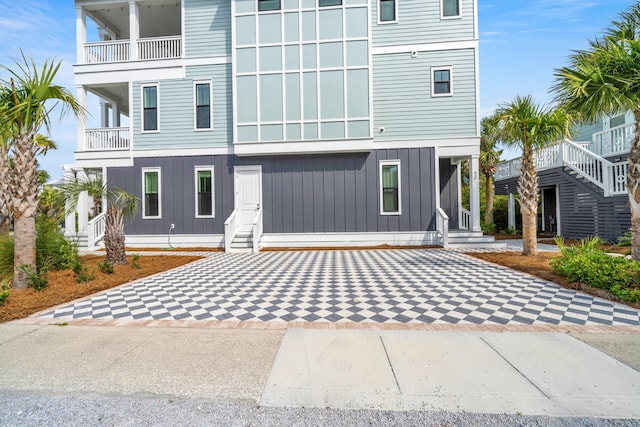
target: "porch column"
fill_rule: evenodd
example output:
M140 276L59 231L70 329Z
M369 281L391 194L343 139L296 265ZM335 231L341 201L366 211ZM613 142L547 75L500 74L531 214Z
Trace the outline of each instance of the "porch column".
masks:
M470 202L471 218L470 231L478 232L481 231L480 210L480 199L479 176L479 156L474 154L471 158L469 171L470 177Z
M508 197L508 227L513 230L517 229L516 228L515 202L514 194L509 192Z
M111 106L111 114L112 112L111 123L112 127L120 127L120 120L119 105L116 103L112 103Z
M86 126L86 117L79 115L77 120L78 124L77 139L77 146L79 151L86 151L87 147L85 134ZM78 104L87 109L87 89L83 86L79 85L77 88L77 92L76 97Z
M100 116L101 122L101 128L105 128L109 127L109 103L103 99L100 99L100 106L101 112Z
M138 44L137 44L139 36L139 8L135 0L129 0L129 12L130 46L130 60L138 60Z
M76 62L79 64L83 64L85 62L84 53L84 45L86 42L86 12L82 6L76 6L76 34L77 56Z

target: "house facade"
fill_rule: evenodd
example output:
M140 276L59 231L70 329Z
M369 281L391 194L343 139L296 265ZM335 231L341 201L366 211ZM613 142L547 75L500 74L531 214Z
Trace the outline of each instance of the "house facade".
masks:
M233 248L320 246L447 244L447 227L464 240L481 237L478 195L479 122L478 111L478 37L476 0L178 0L76 0L78 60L75 69L78 98L100 122L95 127L86 119L80 120L75 164L67 168L67 175L100 174L109 183L141 198L141 210L126 227L128 246L207 246ZM77 223L67 229L86 234L89 247L97 243L104 225L100 213L79 212ZM469 160L472 190L469 211L462 209L459 164Z
M576 129L572 140L560 141L538 150L534 154L538 175L540 195L538 230L557 234L569 239L578 239L595 236L614 242L628 231L632 223L627 192L627 160L633 139L635 126L633 114L629 112L611 117L605 117L592 124L583 125ZM516 220L515 197L517 190L520 162L519 158L497 164L495 179L495 193L509 196L509 226L515 228Z

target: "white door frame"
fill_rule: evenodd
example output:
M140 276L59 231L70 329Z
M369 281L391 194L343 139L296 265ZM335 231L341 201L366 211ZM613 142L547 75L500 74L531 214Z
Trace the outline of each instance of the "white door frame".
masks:
M262 207L262 165L243 165L241 166L234 166L234 210L239 210L239 203L241 187L238 184L238 172L256 172L258 175L258 190L257 188L258 200L257 207L260 208ZM238 227L240 227L241 222L241 218L238 218Z

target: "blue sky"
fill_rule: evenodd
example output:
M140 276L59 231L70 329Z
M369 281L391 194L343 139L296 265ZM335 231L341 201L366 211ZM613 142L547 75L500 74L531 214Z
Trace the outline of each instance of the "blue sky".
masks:
M525 2L510 0L478 0L480 39L480 105L482 117L491 114L498 104L509 101L517 95L533 95L538 102L549 102L548 90L552 83L554 69L563 66L572 49L586 48L588 39L598 36L618 13L635 2L628 0L533 0ZM0 0L0 64L12 65L12 58L19 57L21 49L39 61L53 56L63 62L56 82L75 91L72 65L75 61L75 9L72 0ZM62 176L61 165L72 163L77 138L75 120L69 118L53 126L51 135L60 148L40 159L42 165L54 178Z

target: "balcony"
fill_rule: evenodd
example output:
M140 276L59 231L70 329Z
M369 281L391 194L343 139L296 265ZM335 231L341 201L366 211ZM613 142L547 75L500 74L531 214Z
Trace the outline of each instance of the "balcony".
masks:
M162 37L142 39L136 42L137 47L136 52L132 55L130 46L131 44L130 40L121 40L85 43L81 60L81 64L97 64L112 63L141 60L175 59L182 57L182 43L181 36L172 36L170 37Z
M605 157L627 153L631 150L631 145L634 139L635 123L628 123L623 125L608 129L594 134L592 144L587 148L591 151L603 157Z
M128 150L130 147L130 143L129 128L119 127L121 128L107 128L85 129L85 151L101 151L124 150Z

